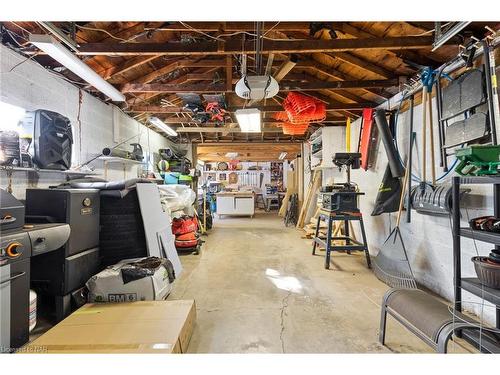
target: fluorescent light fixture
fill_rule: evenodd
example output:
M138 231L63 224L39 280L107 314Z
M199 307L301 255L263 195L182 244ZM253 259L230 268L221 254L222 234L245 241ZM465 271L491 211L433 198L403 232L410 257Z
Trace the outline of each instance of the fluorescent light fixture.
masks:
M169 135L174 137L178 135L178 134L175 130L171 128L166 124L162 121L156 117L150 117L149 120L150 124L151 123Z
M285 159L286 155L287 157L287 152L281 152L281 154L279 156L279 160L281 160Z
M247 109L240 109L235 112L236 117L241 130L241 132L248 133L257 133L261 132L261 113L259 109L253 108Z
M92 69L66 48L53 37L49 35L41 35L31 34L29 38L30 42L40 49L91 85L114 101L119 102L124 102L126 98L124 95L101 77Z
M198 159L197 162L198 165L203 166L205 165L205 161Z
M226 157L231 159L235 159L239 154L236 152L229 152L225 154Z
M0 124L0 130L5 131L17 131L18 129L19 122L23 119L25 115L25 111L23 108L3 102L0 102L0 113L2 117Z

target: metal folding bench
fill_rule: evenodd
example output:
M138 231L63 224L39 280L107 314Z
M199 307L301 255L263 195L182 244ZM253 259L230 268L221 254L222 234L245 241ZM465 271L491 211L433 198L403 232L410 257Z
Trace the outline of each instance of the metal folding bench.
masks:
M479 323L458 312L455 313L455 319L449 310L448 306L429 294L421 290L415 289L390 289L384 296L382 302L381 316L379 337L379 341L383 346L385 341L387 313L393 317L404 326L436 351L440 353L447 353L447 345L453 334L453 332L464 328L474 328Z

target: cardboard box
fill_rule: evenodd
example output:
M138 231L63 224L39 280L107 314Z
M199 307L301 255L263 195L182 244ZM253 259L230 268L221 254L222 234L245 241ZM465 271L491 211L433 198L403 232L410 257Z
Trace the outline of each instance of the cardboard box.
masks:
M35 353L172 353L186 353L193 330L196 318L196 309L194 300L175 300L173 301L144 301L120 303L99 303L87 304L75 312L41 336L22 349L20 352Z
M128 267L130 263L134 263L146 258L139 258L135 259L124 260L116 264L105 269L92 277L87 281L86 285L89 290L89 302L129 302L140 301L163 300L167 297L171 290L172 286L169 281L167 269L162 265L155 271L153 275L144 277L125 283L122 277L122 269Z

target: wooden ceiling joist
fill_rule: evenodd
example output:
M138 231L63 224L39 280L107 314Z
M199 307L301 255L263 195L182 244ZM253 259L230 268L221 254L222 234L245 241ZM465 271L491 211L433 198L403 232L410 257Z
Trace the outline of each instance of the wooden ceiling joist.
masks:
M79 48L79 55L106 55L115 56L138 55L222 55L239 53L243 50L248 54L256 54L255 43L250 41L243 43L240 38L232 38L225 41L206 41L191 43L172 42L162 43L82 43ZM425 36L404 36L402 37L367 38L320 40L285 40L266 40L262 48L262 53L304 53L327 52L340 52L356 50L384 49L389 50L429 48L433 42L433 37ZM458 43L455 39L451 39L448 44Z
M125 110L125 111L131 113L147 113L168 114L172 114L184 112L187 113L191 113L190 111L182 107L178 107L170 106L172 107L152 106L134 106ZM338 103L330 105L326 108L327 112L342 110L361 110L365 108L369 108L373 107L373 103L366 102L368 103ZM278 105L267 105L265 106L257 106L256 108L260 109L263 112L279 112L283 111L283 107ZM242 107L228 106L228 112L231 113Z
M176 132L181 133L243 133L239 127L228 128L226 127L181 127L176 129ZM283 133L282 129L278 127L264 127L261 132L270 133Z
M215 123L209 122L203 124L189 117L179 117L171 116L173 117L162 118L162 121L167 124L172 125L185 124L202 125L205 127L211 126L215 126ZM337 116L326 117L322 122L321 120L320 123L329 124L345 124L345 118ZM272 118L265 118L261 121L265 124L272 125L281 125L283 121L279 121ZM223 125L228 126L236 126L239 125L235 122L227 122Z
M321 33L310 34L312 22L265 22L261 28L265 35L262 51L267 74L272 74L280 83L281 92L270 101L254 103L263 113L263 134L241 133L235 121L234 112L246 103L232 92L237 79L242 49L248 56L248 73L254 75L255 47L255 22L186 22L175 21L171 22L90 22L77 29L75 41L79 44L81 59L92 69L116 87L123 87L127 98L127 106L124 110L143 123L152 115L163 118L180 132L179 141L204 142L268 142L301 142L318 126L344 125L346 117L357 118L363 108L375 106L395 94L404 76L412 76L418 68L408 62L436 67L456 55L455 48L445 47L436 52L431 52L433 37L431 31L434 25L406 22L325 22ZM283 135L278 121L272 120L272 114L282 110L281 103L289 90L300 91L326 103L328 114L325 124L314 124L305 135L293 136ZM200 124L192 120L191 113L183 108L183 101L176 92L225 93L228 115L224 127L215 127L213 123ZM20 36L18 42L22 44L27 33L43 33L35 22L19 22L21 29L14 23L4 22L4 26ZM53 68L59 65L46 56L33 56L42 65ZM71 28L69 22L55 23L67 34ZM473 31L484 26L476 22L467 31ZM247 157L265 157L265 147L261 156L248 152ZM463 43L458 37L448 43L453 44ZM71 79L79 79L63 71ZM336 37L328 30L336 30Z
M282 64L276 71L273 75L273 76L277 82L279 82L295 67L297 63L297 59L295 58L290 58L282 63Z
M356 78L350 75L341 72L336 69L332 68L321 63L313 59L309 59L301 59L297 64L297 68L305 69L309 70L313 70L320 73L332 78L336 80L346 81L347 80L355 80ZM369 89L364 88L365 91L373 95L378 96L385 100L387 96Z
M285 141L281 143L275 141L271 142L262 140L257 142L211 142L209 143L205 141L197 144L196 152L199 159L207 161L227 161L228 159L225 155L230 152L237 152L238 154L236 158L241 161L261 161L278 160L281 153L287 153L285 159L290 160L294 159L301 151L301 145L298 143L293 143ZM238 133L230 133L233 135L238 135ZM243 135L246 133L239 133L239 135Z
M377 75L383 78L390 78L394 77L394 73L391 72L386 69L367 60L360 58L355 55L349 53L341 52L336 53L331 53L331 55L337 58L342 61L360 68L364 70Z
M182 32L180 31L193 32L193 28L199 31L208 32L217 32L222 29L226 32L235 32L240 31L255 32L255 22L223 22L223 26L221 22L183 22L184 24L177 22L170 22L154 28L152 26L151 30L171 31ZM264 33L271 28L276 31L298 31L309 30L310 26L310 22L266 22L262 30ZM150 28L146 25L145 29L148 30Z
M115 76L125 73L130 70L147 63L153 60L159 58L154 55L144 57L142 56L134 57L123 62L110 68L98 72L104 80L108 80Z
M423 56L414 51L407 50L391 51L387 51L391 56L410 61L426 66L432 66L436 64L436 60L432 59L432 55ZM357 38L373 38L380 37L382 36L372 32L368 32L354 26L349 23L334 23L336 29L338 29L344 33Z
M282 81L280 84L280 91L305 91L328 90L358 89L361 88L378 88L397 87L399 84L399 79L378 80L339 81L326 81L316 80L312 82L299 83L291 81ZM121 91L125 93L130 92L157 93L186 93L191 92L196 93L227 92L226 86L222 84L212 84L198 83L190 85L166 84L157 83L145 84L140 84L130 83L122 86ZM231 92L234 90L231 87Z

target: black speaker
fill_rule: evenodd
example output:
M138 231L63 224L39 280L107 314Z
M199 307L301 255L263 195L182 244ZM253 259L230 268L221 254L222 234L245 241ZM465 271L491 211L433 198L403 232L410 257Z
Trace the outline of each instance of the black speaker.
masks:
M58 113L46 110L35 110L37 111L28 112L23 121L23 127L25 132L34 135L29 150L33 158L34 163L43 169L66 170L70 168L72 156L72 146L73 142L72 127L69 119Z

